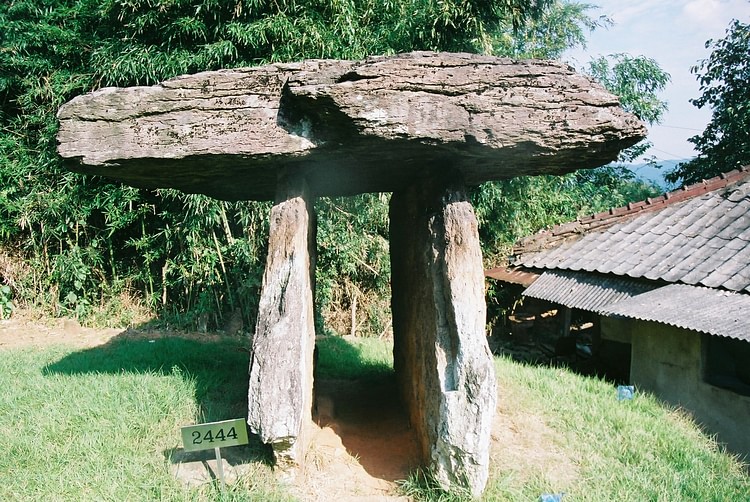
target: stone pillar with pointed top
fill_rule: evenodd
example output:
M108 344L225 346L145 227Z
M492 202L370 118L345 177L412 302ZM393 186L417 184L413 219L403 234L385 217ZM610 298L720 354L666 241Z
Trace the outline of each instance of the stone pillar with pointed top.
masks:
M275 206L271 208L268 254L251 354L250 369L248 423L251 431L259 436L263 442L272 445L277 463L283 469L302 465L307 446L305 427L311 420L313 374L313 355L315 340L313 296L313 284L315 241L315 221L310 194L304 176L285 171L279 179Z

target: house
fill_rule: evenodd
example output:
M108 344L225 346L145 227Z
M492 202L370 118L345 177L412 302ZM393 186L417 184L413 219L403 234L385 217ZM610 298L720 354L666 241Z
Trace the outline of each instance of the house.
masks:
M593 314L599 323L597 335L603 344L613 344L626 348L630 359L628 380L639 389L650 391L664 400L691 411L698 422L733 451L750 458L750 168L745 168L651 199L563 224L518 241L509 266L487 271L488 277L527 286L522 295Z

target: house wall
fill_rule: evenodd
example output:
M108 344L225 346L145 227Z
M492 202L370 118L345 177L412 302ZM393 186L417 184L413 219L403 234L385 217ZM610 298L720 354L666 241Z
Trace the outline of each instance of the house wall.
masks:
M601 336L604 339L617 342L631 344L631 334L634 323L632 320L628 319L617 318L604 316L600 316Z
M630 336L632 347L631 372L631 383L641 389L648 390L667 402L681 406L692 412L695 419L706 427L707 432L717 434L719 441L726 443L729 449L750 459L750 426L747 421L750 416L750 397L717 387L704 382L702 335L695 331L678 328L654 322L620 319L608 319L606 323L606 335L603 328L603 337Z

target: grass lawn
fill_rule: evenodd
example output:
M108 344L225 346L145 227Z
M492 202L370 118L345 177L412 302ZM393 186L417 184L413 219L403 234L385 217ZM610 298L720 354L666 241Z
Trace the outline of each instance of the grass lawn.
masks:
M221 496L213 485L189 490L170 473L172 455L181 444L179 430L182 425L245 416L248 354L238 350L240 344L228 342L207 343L175 338L150 340L115 339L104 346L81 350L53 347L42 349L20 349L0 352L0 381L4 382L0 396L0 442L5 453L0 458L0 500L41 501L79 501L290 500L274 482L266 450L258 446L246 447L245 455L256 459L252 473Z
M273 479L267 450L258 444L246 447L246 456L253 459L253 470L222 494L212 484L193 489L183 486L169 471L180 442L180 425L245 416L248 354L239 350L239 341L202 342L177 338L143 339L117 338L103 346L86 349L58 347L0 350L0 442L5 454L0 457L0 500L110 500L114 501L251 500L289 500L293 498ZM523 448L512 448L503 431L495 431L491 478L484 500L538 500L540 494L566 492L565 501L731 501L750 500L750 478L737 461L720 451L684 414L667 408L648 395L638 394L634 400L617 402L613 386L560 369L529 367L498 358L497 365L501 402L499 418L522 432L514 441L528 441ZM356 343L336 339L322 344L319 371L323 376L341 378L382 374L387 368L388 346L371 339ZM405 486L415 497L433 501L442 497L412 481Z
M666 406L649 394L637 393L632 401L617 401L615 386L601 380L578 375L564 369L521 365L505 359L497 359L496 364L501 400L501 415L518 417L516 424L537 424L527 429L541 432L545 442L532 445L553 453L538 456L538 461L530 463L501 450L492 466L488 500L537 500L540 493L565 493L565 501L750 501L750 477L742 464L724 452L704 434L686 413ZM523 472L519 472L518 465L524 466ZM526 452L534 459L534 452Z

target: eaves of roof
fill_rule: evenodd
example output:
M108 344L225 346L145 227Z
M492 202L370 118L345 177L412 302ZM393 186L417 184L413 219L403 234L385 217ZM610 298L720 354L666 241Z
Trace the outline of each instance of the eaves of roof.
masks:
M539 277L541 273L531 271L521 268L510 268L503 266L485 270L485 277L513 284L518 284L527 287L534 283Z
M558 270L546 271L530 286L523 292L524 296L553 302L569 307L600 313L608 306L659 287L649 282L611 276Z
M750 342L750 319L747 315L750 311L750 295L681 284L672 284L620 301L601 310L604 315L616 315L648 321L652 321L719 336L729 337Z
M617 316L661 323L714 335L750 341L750 295L682 284L662 284L582 272L560 271L546 271L529 287L524 291L523 295L552 302L569 307L589 311L608 316Z

